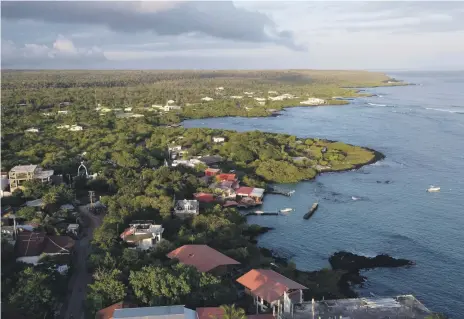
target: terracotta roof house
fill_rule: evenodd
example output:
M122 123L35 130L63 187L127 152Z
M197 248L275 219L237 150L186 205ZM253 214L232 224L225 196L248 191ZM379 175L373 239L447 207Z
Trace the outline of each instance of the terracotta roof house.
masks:
M236 191L237 196L247 197L251 198L257 203L261 203L264 195L264 189L260 188L256 188L241 186L243 187L239 187Z
M181 305L176 305L174 306L146 307L132 308L125 308L115 309L114 313L112 318L117 319L196 319L196 312Z
M236 174L228 174L224 173L216 176L216 180L219 181L237 181Z
M200 192L202 193L195 193L194 195L195 199L199 201L200 202L206 203L210 203L214 201L214 195L212 194L206 193Z
M49 255L70 254L75 243L73 239L67 236L49 236L42 232L33 232L25 231L23 232L19 232L16 237L15 250L17 257L17 261L34 264L37 264L42 254Z
M208 272L212 271L218 275L222 274L227 270L227 266L240 264L239 262L206 245L184 245L170 252L167 256L172 259L178 259L180 263L193 266L200 272Z
M218 174L220 174L221 170L219 169L211 168L207 168L205 171L205 176L214 176Z
M116 303L98 311L96 314L95 319L112 319L113 317L114 312L116 309L120 309L129 307L130 306L126 303L122 301L117 303Z
M253 190L253 188L251 187L241 186L243 187L240 187L236 190L236 194L239 196L244 196L249 197Z
M294 306L303 302L303 294L302 290L307 288L300 284L272 270L266 269L253 269L236 280L237 282L243 285L246 293L254 297L254 302L258 314L259 310L264 311L271 308L273 314L280 318L282 314L292 315Z

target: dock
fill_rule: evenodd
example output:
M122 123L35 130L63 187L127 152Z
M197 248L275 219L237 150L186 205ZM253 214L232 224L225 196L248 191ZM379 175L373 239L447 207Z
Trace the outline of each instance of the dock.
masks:
M309 210L308 213L305 214L303 218L307 220L308 219L314 214L318 207L318 203L317 202L313 204Z
M244 215L246 216L277 216L280 214L277 212L249 212Z
M266 190L267 193L272 194L276 194L283 195L288 197L292 196L292 194L296 191L292 190L290 191L286 190L283 190L276 187L269 186Z

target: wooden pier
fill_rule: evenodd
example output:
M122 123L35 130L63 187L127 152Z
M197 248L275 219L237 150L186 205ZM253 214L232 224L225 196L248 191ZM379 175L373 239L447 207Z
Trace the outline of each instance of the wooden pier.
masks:
M292 196L292 194L296 191L292 190L290 191L286 190L283 190L276 187L269 186L266 190L267 193L272 194L276 194L283 195L288 197Z
M317 209L318 208L318 204L317 202L313 204L309 210L308 213L305 214L303 218L307 220L308 219L312 216Z

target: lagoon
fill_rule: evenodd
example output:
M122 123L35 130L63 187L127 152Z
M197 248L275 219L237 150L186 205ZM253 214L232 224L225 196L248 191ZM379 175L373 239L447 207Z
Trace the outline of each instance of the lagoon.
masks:
M292 197L267 194L262 210L269 211L290 207L296 209L285 216L250 216L248 222L276 228L260 237L260 245L271 248L291 257L299 269L314 270L329 266L327 257L336 251L345 250L369 256L384 253L397 257L414 260L417 265L411 268L379 269L364 272L368 279L364 287L357 290L362 295L391 295L411 293L433 310L446 313L455 318L464 318L464 231L464 133L464 72L406 72L388 75L418 85L410 86L373 88L366 91L379 96L351 100L350 105L288 108L279 117L257 118L222 118L190 120L184 122L184 127L205 127L243 131L255 130L296 135L300 137L319 137L372 148L386 155L384 160L355 171L322 174L312 181L282 186L296 190ZM314 201L319 201L320 207L309 221L302 218ZM441 186L441 193L427 193L426 189L431 185Z

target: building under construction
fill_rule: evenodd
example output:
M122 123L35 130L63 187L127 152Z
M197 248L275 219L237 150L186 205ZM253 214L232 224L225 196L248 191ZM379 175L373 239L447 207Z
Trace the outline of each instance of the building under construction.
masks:
M20 165L12 168L9 173L9 177L10 191L11 193L18 188L22 188L23 182L31 180L38 180L42 182L49 182L51 177L53 176L54 172L53 170L44 170L36 165Z

